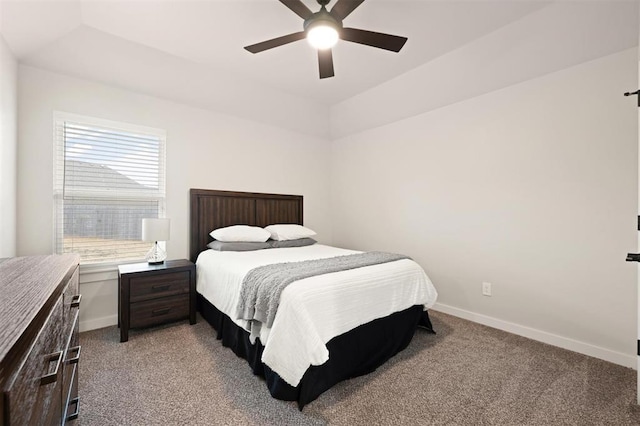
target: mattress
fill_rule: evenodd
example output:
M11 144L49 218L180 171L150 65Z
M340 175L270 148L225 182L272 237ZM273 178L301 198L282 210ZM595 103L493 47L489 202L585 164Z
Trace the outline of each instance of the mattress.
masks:
M321 365L328 360L329 352L326 345L329 340L361 325L403 310L415 305L422 305L426 311L436 302L437 293L423 269L414 260L404 259L397 261L307 278L294 282L282 292L278 311L271 328L262 327L259 337L260 342L264 347L261 361L292 386L297 386L305 372L311 366ZM197 263L197 291L241 328L249 330L248 322L235 317L242 281L248 271L259 266L275 263L291 262L339 256L359 252L318 244L310 246L294 248L278 248L245 252L235 252L207 250L198 255Z

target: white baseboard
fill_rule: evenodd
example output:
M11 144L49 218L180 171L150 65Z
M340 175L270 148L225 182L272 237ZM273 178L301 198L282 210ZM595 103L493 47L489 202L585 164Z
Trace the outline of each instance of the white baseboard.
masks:
M431 309L511 333L531 339L600 359L630 368L637 369L637 357L614 351L579 341L506 321L454 307L440 303L436 303ZM87 331L112 326L117 324L117 314L105 317L88 320L80 322L80 332Z
M112 315L104 317L92 319L83 321L80 321L79 328L80 332L92 330L106 327L110 326L117 325L118 317L117 315Z
M583 342L560 336L495 318L439 303L437 303L430 309L458 317L494 328L569 350L600 359L630 368L637 369L637 357L596 346Z

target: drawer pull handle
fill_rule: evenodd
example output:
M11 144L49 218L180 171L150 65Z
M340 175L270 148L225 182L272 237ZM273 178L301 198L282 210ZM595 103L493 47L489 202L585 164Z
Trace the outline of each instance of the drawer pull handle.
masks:
M79 307L80 305L81 300L82 296L81 294L73 296L73 297L71 301L70 307Z
M51 354L47 356L47 364L55 360L56 364L54 371L41 377L40 382L41 386L57 382L59 368L62 360L63 351L58 351L57 353Z
M79 397L75 397L69 401L68 407L72 406L70 405L75 405L75 411L67 416L66 420L69 421L77 419L79 415Z
M168 308L164 308L155 310L152 311L152 316L157 316L164 315L170 312L171 310L171 308L169 306Z
M76 364L78 363L80 358L81 346L79 345L74 347L69 348L67 354L75 352L76 354L77 355L72 358L67 357L67 363L70 364Z
M163 291L168 290L171 286L171 284L166 284L162 285L156 285L152 286L152 291Z

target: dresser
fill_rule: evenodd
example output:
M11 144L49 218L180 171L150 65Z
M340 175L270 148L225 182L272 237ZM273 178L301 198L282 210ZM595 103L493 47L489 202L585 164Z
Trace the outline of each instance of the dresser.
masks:
M161 264L153 264L143 263L120 265L119 270L118 324L120 328L121 342L128 342L128 333L130 328L146 327L172 321L188 318L191 324L196 324L195 264L185 259L165 261Z
M79 293L79 257L75 255L49 255L10 258L0 260L0 385L3 395L0 401L1 420L0 425L60 425L77 419L79 410L78 381L78 364L81 348L79 344L79 309L81 297Z

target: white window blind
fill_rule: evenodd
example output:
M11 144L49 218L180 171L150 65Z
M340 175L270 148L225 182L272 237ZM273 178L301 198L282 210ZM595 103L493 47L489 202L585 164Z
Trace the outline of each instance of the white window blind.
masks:
M141 242L141 228L142 218L164 217L165 199L165 131L57 112L54 119L55 150L54 185L55 213L55 253L79 253L83 264L109 263L143 259L153 243Z

